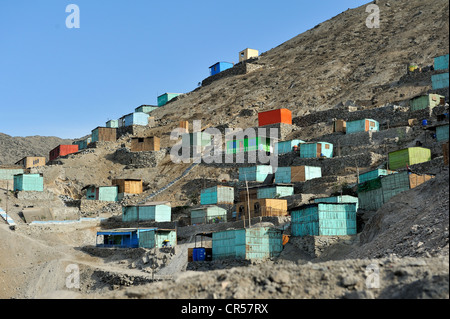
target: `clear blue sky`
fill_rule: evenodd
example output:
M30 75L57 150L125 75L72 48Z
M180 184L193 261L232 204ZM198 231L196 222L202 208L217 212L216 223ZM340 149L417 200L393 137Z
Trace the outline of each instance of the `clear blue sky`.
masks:
M186 93L196 88L198 82L209 76L209 66L219 61L238 62L238 52L248 47L265 52L333 17L348 9L367 4L369 0L331 0L313 1L291 0L247 0L243 1L191 0L168 0L164 1L142 0L67 0L0 0L0 132L14 136L56 136L64 138L78 138L89 134L96 126L104 126L106 121L133 112L135 108L143 104L156 104L157 96L166 92ZM73 3L80 7L80 29L66 29L66 6Z

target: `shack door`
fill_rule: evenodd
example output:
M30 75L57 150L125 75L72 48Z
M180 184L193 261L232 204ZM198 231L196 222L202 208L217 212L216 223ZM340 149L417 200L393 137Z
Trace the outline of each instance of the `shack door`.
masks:
M320 143L316 144L317 146L317 152L316 157L319 158L321 157L322 151L322 144L318 144Z
M365 130L366 132L370 130L370 121L369 120L365 120Z

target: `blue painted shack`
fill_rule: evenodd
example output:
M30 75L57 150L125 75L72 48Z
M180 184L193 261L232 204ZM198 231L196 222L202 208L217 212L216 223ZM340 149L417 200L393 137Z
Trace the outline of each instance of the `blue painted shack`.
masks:
M285 197L294 195L294 187L291 185L281 185L271 184L273 185L263 187L259 187L257 190L257 199L273 199Z
M324 157L329 158L333 157L333 144L325 142L312 142L308 143L304 143L300 144L300 158L317 158Z
M376 121L371 119L363 119L359 120L346 122L346 134L349 134L361 132L375 131L379 131L379 122Z
M229 69L233 67L234 65L233 63L227 62L217 62L217 63L209 67L210 71L210 76L212 76L221 72L227 69Z
M145 126L147 126L149 122L148 123L148 118L149 118L148 114L141 112L134 112L136 113L131 113L126 115L119 119L118 124L119 127L126 127L134 125Z
M359 183L364 183L368 181L376 179L381 176L384 176L395 173L395 171L393 171L385 169L376 169L359 175Z
M268 259L279 256L283 249L283 239L282 230L270 227L255 227L257 228L236 229L217 232L212 233L212 260L227 259L260 260Z
M171 207L170 202L149 202L141 205L136 205L124 206L122 209L122 221L125 222L154 221L159 222L171 222Z
M322 172L321 167L303 166L294 166L290 167L278 167L275 176L275 183L285 183L304 182L313 179L322 177Z
M220 186L221 185L206 189L201 191L201 198L200 205L208 205L229 204L234 204L234 187Z
M439 142L444 142L449 140L449 124L443 124L445 125L440 125L436 127L436 140Z
M435 90L447 88L449 87L449 74L448 72L446 73L436 74L431 76L432 84L432 89Z
M177 242L176 230L172 230L153 228L124 228L122 229L107 230L97 232L96 243L96 247L107 248L145 248L149 249L157 247L161 248L169 246L172 247L176 246Z
M314 199L314 203L355 203L356 205L356 210L358 210L358 204L359 202L358 197L351 196L347 195L342 195L340 196L334 196L330 197L318 198Z
M272 166L268 165L255 165L257 166L247 167L240 167L239 170L239 181L247 181L264 182L267 177L269 174L273 174L273 170Z
M276 142L274 146L275 154L284 154L291 153L293 150L295 146L300 146L298 145L306 142L298 139L295 139L293 140L278 142Z
M356 203L314 203L291 209L291 230L292 236L333 236L356 235L357 231L356 220Z
M109 128L118 128L118 122L120 121L116 120L110 120L106 122L106 127Z
M42 192L44 189L44 182L43 175L41 174L17 174L19 175L14 175L14 191L33 191Z
M449 54L441 56L439 56L434 58L434 69L437 70L445 70L449 69Z

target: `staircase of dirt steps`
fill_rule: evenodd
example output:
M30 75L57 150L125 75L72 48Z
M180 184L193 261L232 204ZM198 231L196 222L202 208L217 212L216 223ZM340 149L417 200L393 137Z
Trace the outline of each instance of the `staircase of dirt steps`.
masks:
M183 172L183 174L176 178L165 186L153 193L147 197L142 201L138 204L142 204L146 202L152 198L163 192L172 186L180 180L189 174L191 170L195 167L199 165L199 163L195 163L193 164Z

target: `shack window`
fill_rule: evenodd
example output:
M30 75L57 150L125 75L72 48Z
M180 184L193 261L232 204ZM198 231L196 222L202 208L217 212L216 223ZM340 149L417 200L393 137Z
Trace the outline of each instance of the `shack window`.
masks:
M254 206L254 211L255 215L259 215L260 213L260 205L259 203L255 203Z
M370 123L370 127L375 127L375 122L371 122L373 121L369 122Z
M330 149L330 145L329 144L325 144L325 149Z
M144 138L138 138L138 143L144 143Z

